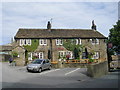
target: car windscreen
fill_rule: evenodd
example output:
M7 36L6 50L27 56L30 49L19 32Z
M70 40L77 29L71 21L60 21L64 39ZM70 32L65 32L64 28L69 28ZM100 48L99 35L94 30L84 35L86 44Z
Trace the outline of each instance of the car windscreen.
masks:
M31 63L34 64L42 64L40 63L44 60L35 60Z

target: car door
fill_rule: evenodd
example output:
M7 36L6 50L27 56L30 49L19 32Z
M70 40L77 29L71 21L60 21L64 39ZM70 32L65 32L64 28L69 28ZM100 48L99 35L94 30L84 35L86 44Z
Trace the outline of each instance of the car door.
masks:
M46 64L45 59L42 64L42 69L46 69Z
M46 64L46 68L47 70L50 66L50 63L48 59L45 60Z

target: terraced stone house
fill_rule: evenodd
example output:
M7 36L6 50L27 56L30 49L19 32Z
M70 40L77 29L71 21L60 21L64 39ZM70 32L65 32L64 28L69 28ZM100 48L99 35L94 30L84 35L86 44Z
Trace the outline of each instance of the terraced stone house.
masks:
M44 59L50 59L52 61L56 61L60 60L59 56L64 56L69 54L69 59L74 59L74 57L73 52L66 49L63 45L63 40L72 39L74 39L77 46L78 45L82 45L86 48L88 52L92 52L90 51L94 50L94 54L92 58L95 59L99 59L102 61L100 62L107 60L107 51L106 42L105 42L107 38L99 32L96 30L96 26L93 20L91 29L53 29L51 28L51 24L52 23L48 22L47 27L47 29L30 29L20 28L14 38L15 39L16 47L13 49L17 49L14 51L18 52L23 51L23 54L19 55L19 57L20 59L26 61L23 59L33 60L33 57L37 56L37 58ZM84 57L84 51L83 53L80 59L83 59ZM27 54L27 59L25 56L24 58L25 54ZM33 49L30 49L31 48Z

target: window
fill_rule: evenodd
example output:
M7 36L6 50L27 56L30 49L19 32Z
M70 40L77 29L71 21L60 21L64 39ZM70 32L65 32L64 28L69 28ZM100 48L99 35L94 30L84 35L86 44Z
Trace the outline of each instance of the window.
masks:
M65 57L68 55L69 55L69 59L73 59L73 53L70 51L59 51L59 54L60 58Z
M43 56L43 52L39 52L39 59L43 59L44 57Z
M44 45L47 45L47 39L42 40L44 41Z
M59 45L59 39L56 39L56 45Z
M22 46L23 45L22 40L21 38L20 40L20 46Z
M90 40L92 44L92 45L99 44L99 39L90 39Z
M64 56L64 51L59 51L59 56L62 57Z
M24 44L27 45L27 41L25 40L24 39Z
M79 43L79 41L78 43L79 39L76 39L76 45L80 44Z
M27 45L31 45L31 39L27 39Z
M95 52L94 56L93 54L93 59L99 59L99 52Z
M63 45L63 40L61 39L56 39L56 45Z
M44 59L43 64L45 64L46 63Z
M25 45L31 45L31 39L20 39L20 46Z
M44 59L44 55L43 52L35 52L37 53L32 53L32 57L34 57L38 59L39 58L40 59Z
M49 63L49 60L47 59L44 61L47 63Z
M79 45L77 44L81 45L82 44L81 39L76 39L76 45Z
M39 41L39 45L47 45L47 39L40 39Z

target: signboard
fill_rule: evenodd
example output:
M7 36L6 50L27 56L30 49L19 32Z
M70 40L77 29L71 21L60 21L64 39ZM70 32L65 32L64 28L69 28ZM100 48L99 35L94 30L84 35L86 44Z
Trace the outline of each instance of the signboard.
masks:
M60 48L56 48L56 50L64 50L64 48L58 47Z

